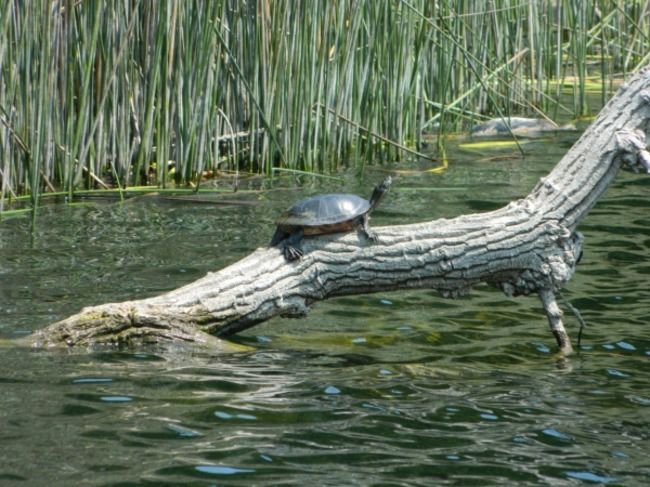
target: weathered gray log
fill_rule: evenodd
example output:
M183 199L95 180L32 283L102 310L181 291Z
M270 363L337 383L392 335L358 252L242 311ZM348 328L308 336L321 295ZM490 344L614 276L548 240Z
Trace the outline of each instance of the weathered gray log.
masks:
M331 235L304 239L305 256L299 261L287 263L278 248L260 248L240 261L174 291L147 299L89 307L32 335L29 340L35 345L85 345L104 342L176 340L205 342L243 330L275 316L304 317L312 303L335 296L403 289L434 288L447 298L466 294L472 286L484 282L500 288L509 296L538 294L561 352L571 352L571 345L562 322L562 314L554 295L572 276L581 253L582 237L575 228L611 183L623 163L644 166L650 160L645 141L650 113L650 70L644 68L623 86L602 111L598 118L550 173L540 181L528 196L496 211L408 225L375 228L380 238L379 243L371 244L355 233Z

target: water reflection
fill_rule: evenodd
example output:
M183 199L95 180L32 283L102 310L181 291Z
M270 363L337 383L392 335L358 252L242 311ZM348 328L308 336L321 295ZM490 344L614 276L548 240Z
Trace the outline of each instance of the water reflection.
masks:
M341 298L316 305L306 320L272 320L236 339L253 350L225 355L215 350L181 347L70 352L33 351L5 347L0 355L0 442L0 482L4 485L177 485L181 484L272 485L443 485L648 484L650 477L646 456L650 427L650 332L646 310L650 309L647 212L648 179L623 173L581 227L586 239L584 259L564 295L580 310L587 323L582 347L570 360L570 368L558 372L554 355L555 345L536 298L509 299L485 286L458 300L446 300L427 290ZM32 244L24 219L0 222L0 333L4 338L22 335L88 305L153 295L183 285L268 243L276 214L307 192L337 190L328 183L296 193L269 192L263 205L222 209L203 205L160 205L145 201L124 205L44 208ZM373 216L373 225L410 222L493 208L526 194L565 149L538 141L525 147L536 154L527 158L479 162L458 152L446 174L400 175L390 196ZM349 180L344 190L364 194L370 184ZM568 312L567 323L575 341L578 325ZM376 181L381 174L370 172L366 179Z

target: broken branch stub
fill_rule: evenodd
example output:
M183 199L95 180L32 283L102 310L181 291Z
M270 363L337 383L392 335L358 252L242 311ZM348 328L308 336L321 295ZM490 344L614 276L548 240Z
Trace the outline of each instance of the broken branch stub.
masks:
M375 228L381 240L373 244L353 233L328 235L304 239L304 258L288 264L278 248L261 248L236 263L185 286L157 297L85 308L79 313L36 332L30 338L32 345L85 345L102 342L177 340L206 341L215 336L228 336L276 316L301 317L307 313L311 304L335 296L405 289L437 289L444 297L455 297L467 293L472 286L482 282L498 287L511 296L536 294L540 297L552 331L562 352L569 352L572 348L554 295L571 279L582 251L583 237L575 229L611 183L623 163L645 166L649 159L645 144L650 114L650 71L646 68L633 76L605 106L596 120L548 175L540 180L528 196L495 211L413 224Z

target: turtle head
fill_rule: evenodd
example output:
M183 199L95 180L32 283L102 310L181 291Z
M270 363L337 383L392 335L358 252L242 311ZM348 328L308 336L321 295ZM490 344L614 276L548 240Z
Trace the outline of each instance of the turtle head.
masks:
M392 179L389 174L379 185L377 185L374 189L369 202L370 204L370 211L374 210L379 204L383 198L388 192L392 183Z

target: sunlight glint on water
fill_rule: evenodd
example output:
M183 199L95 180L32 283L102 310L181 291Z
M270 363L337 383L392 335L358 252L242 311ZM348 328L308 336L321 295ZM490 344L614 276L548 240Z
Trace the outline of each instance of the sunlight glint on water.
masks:
M306 320L273 320L250 330L238 339L254 347L252 352L228 355L198 348L82 352L36 351L5 347L0 355L1 485L125 485L177 485L183 483L239 485L498 485L591 484L644 485L649 482L650 372L648 191L650 179L624 172L580 228L586 236L584 259L563 297L579 308L587 322L582 350L563 369L556 366L554 343L535 298L510 299L484 286L459 300L445 300L428 290L341 298L316 305ZM298 197L319 191L340 190L368 194L384 172L369 170L362 184L351 179L343 189L332 185L268 194L265 204L254 207L224 207L144 201L123 205L43 208L32 244L26 219L0 222L0 334L14 339L88 305L154 295L179 286L241 257L271 239L273 217ZM562 154L571 140L554 139L527 145L529 158L476 162L473 155L458 150L446 174L399 175L392 192L374 216L373 225L409 222L495 208L525 194ZM570 334L575 338L578 326L567 312Z

